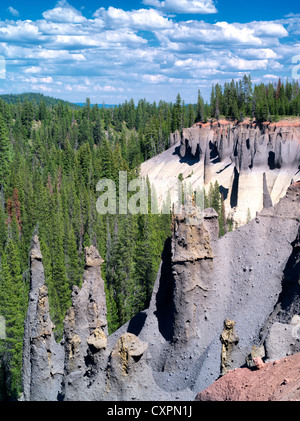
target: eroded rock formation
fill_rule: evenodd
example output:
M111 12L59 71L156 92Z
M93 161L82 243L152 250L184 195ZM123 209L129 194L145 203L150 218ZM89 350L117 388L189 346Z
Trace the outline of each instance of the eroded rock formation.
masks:
M23 387L24 399L28 401L32 400L49 401L57 400L64 372L63 370L64 352L62 345L56 343L53 331L55 327L50 319L49 310L48 292L47 288L44 284L45 280L39 241L37 235L34 234L30 256L31 270L31 280L28 309L25 324L23 352Z
M235 322L225 318L224 324L224 328L221 334L220 339L222 345L221 356L221 375L226 374L231 367L231 357L234 347L239 343L239 338L235 331Z
M209 184L218 181L224 200L226 215L233 218L239 225L246 223L249 213L253 219L257 211L277 203L284 195L292 180L300 180L300 120L281 121L276 123L255 124L248 121L237 124L222 120L214 123L197 124L190 128L184 128L181 133L177 132L171 136L170 149L142 164L141 169L141 177L148 177L158 195L158 200L161 204L166 196L166 190L170 189L171 199L175 203L177 199L176 190L177 177L180 172L185 183L191 184L194 190L204 187L208 190Z
M180 157L194 157L200 160L205 158L208 149L210 152L210 157L222 162L229 155L239 174L247 172L254 167L262 167L272 169L278 169L293 165L299 165L300 154L299 135L299 126L276 124L252 124L247 122L235 125L227 121L222 121L212 124L197 124L191 128L183 129L181 137L180 152Z
M136 316L112 335L107 334L106 310L104 284L101 275L101 257L94 247L86 248L86 266L81 289L74 287L72 295L72 305L65 317L63 341L59 344L54 341L52 324L49 315L46 289L43 283L42 258L36 236L31 254L32 263L30 300L24 338L24 394L26 400L145 400L193 400L197 394L212 384L226 371L248 365L258 368L265 366L267 362L299 351L299 318L299 266L300 182L290 185L285 196L273 207L266 207L248 224L219 238L217 214L211 208L201 212L197 208L187 211L184 207L180 215L174 215L172 236L166 241L149 308ZM278 348L278 336L286 339L285 345ZM281 335L284 328L287 336ZM291 343L291 335L296 337Z

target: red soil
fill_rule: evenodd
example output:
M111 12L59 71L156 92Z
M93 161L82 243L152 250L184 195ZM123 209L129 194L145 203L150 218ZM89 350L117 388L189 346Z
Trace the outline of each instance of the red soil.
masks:
M196 401L300 401L300 353L272 362L264 363L258 362L257 367L253 369L245 368L240 368L230 371L196 396Z

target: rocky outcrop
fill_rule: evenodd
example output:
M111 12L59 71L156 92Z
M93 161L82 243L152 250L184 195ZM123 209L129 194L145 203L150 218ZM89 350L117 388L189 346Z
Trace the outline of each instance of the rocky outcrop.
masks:
M49 310L48 292L47 288L44 284L45 279L40 246L37 235L34 234L30 256L31 272L31 280L28 309L25 323L23 351L23 370L22 374L24 399L28 401L34 400L49 401L57 400L60 390L63 377L63 366L64 352L61 344L57 344L53 332L55 327L50 319Z
M237 124L229 121L221 120L217 122L204 124L198 123L190 128L184 128L181 133L177 131L171 138L170 149L142 164L141 169L141 177L148 177L158 196L158 201L161 205L169 192L173 203L178 200L176 186L178 175L182 173L183 182L192 186L194 191L204 187L208 191L210 183L218 182L220 186L220 191L223 195L226 215L231 218L239 225L246 223L249 217L249 211L252 218L265 207L274 205L282 198L291 182L300 180L300 119L290 120L273 123L256 124L249 121Z
M271 197L268 190L266 174L264 171L263 176L263 208L272 207L273 205Z
M247 172L255 167L263 167L271 170L293 165L299 165L300 154L299 133L300 124L296 127L292 125L289 127L273 124L254 124L247 122L236 125L228 121L222 121L211 124L196 124L191 128L183 129L181 137L180 152L180 157L198 157L199 160L203 159L209 149L211 158L222 161L229 155L236 168L239 173Z
M73 287L72 298L72 306L68 311L64 320L64 347L65 351L64 372L64 379L62 393L65 400L80 400L82 397L82 391L87 389L94 381L98 371L107 357L106 353L108 330L107 331L106 307L106 303L104 287L104 283L101 276L101 265L103 261L95 247L85 248L85 259L86 265L83 277L83 284L81 290L76 286Z
M234 348L239 342L239 338L235 331L235 322L228 319L224 320L224 328L221 334L220 339L222 345L221 356L221 376L227 373L231 366L231 358L232 352Z
M149 308L136 316L112 335L108 335L107 328L104 284L101 275L101 257L94 247L86 248L86 266L81 289L73 287L72 304L65 317L63 341L59 344L53 342L53 326L49 317L46 289L43 285L41 254L36 236L32 252L32 276L30 297L24 342L24 387L26 400L40 400L44 395L48 399L79 400L191 400L225 373L220 380L225 379L237 368L245 366L264 369L273 359L299 352L298 322L299 310L299 257L300 183L294 183L289 187L285 196L274 207L266 207L248 224L219 238L217 214L213 209L183 208L181 214L173 216L171 237L166 241ZM57 349L63 349L63 356L57 361L54 355L59 356ZM284 345L279 346L278 337L282 338Z

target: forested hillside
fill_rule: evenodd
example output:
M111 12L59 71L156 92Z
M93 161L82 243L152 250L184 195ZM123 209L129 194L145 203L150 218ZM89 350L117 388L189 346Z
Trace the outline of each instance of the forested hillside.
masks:
M87 106L75 110L61 103L50 108L43 102L38 106L30 102L8 106L3 100L0 104L0 175L1 195L0 218L0 246L1 260L0 283L0 313L6 320L6 340L1 342L2 396L5 391L14 397L20 390L20 372L22 349L23 326L27 305L29 285L29 262L28 255L34 230L38 232L41 244L46 280L49 291L51 311L58 339L62 332L62 321L70 302L72 286L80 284L84 266L84 247L92 244L96 246L104 259L103 274L107 286L109 330L113 331L139 311L147 307L160 261L160 256L165 239L169 235L170 215L101 215L97 213L96 202L99 195L96 191L96 183L103 178L113 179L118 185L119 170L128 171L128 182L138 175L139 165L151 149L160 150L168 146L168 131L161 126L166 123L162 118L157 127L161 130L160 145L151 140L157 130L152 121L163 111L154 105L141 103L137 113L138 121L129 121L132 114L126 115L131 109L125 106L116 111Z
M170 214L151 215L100 215L95 208L99 194L96 190L97 182L103 178L112 179L118 185L119 171L128 171L128 182L138 176L141 163L168 148L170 133L198 122L223 116L240 120L247 116L263 121L271 116L276 119L279 115L298 115L300 110L300 95L298 82L252 86L250 77L246 76L238 83L233 81L223 87L217 85L212 88L211 103L205 103L199 90L197 104L185 105L179 94L173 104L162 101L151 104L144 99L135 104L133 100L110 108L91 106L88 98L84 107L74 107L67 103L46 101L43 97L38 100L11 101L8 96L0 101L0 314L6 320L6 339L0 340L0 399L15 399L21 391L21 371L23 326L27 307L30 275L29 270L29 252L33 233L38 232L42 250L46 281L48 287L52 319L56 326L56 335L59 340L62 334L62 323L65 312L70 305L72 285L80 285L84 266L84 247L94 244L104 260L102 267L107 293L108 319L110 334L139 311L148 307L164 243L170 232ZM220 194L216 199L216 189L211 190L205 204L217 206L219 214L224 218Z
M15 104L29 102L36 103L34 104L40 105L41 102L44 102L46 106L52 106L57 105L60 103L70 106L72 108L79 108L79 105L71 103L70 102L44 95L40 93L35 93L27 92L29 93L15 94L4 94L0 95L0 99L8 104Z

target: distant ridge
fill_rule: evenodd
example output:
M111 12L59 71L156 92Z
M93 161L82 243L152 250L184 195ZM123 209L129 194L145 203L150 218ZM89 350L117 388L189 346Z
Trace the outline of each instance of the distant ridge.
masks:
M28 92L30 93L14 94L6 94L0 95L0 99L7 103L8 104L16 104L19 102L23 103L27 101L31 102L35 102L38 106L42 100L45 102L46 106L53 106L62 103L65 105L67 105L72 108L80 108L80 104L76 104L63 100L48 96L38 93L32 93Z

